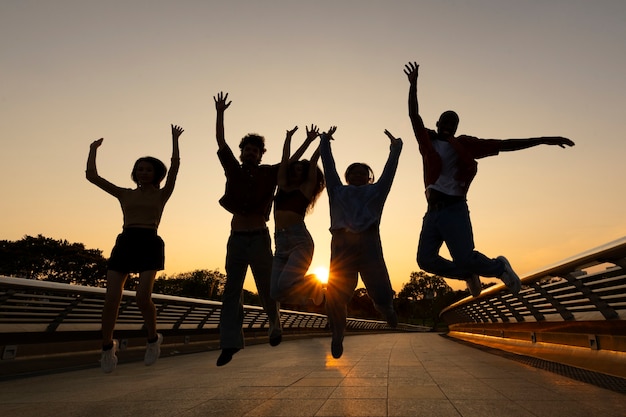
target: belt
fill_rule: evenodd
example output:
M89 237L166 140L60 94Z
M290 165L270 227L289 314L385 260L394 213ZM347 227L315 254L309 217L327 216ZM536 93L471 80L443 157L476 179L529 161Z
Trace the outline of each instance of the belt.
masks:
M232 231L231 232L232 235L245 236L251 236L260 235L268 233L268 229L267 228L263 228L263 229L250 230Z
M431 202L428 203L428 211L436 211L441 210L452 205L463 201L463 199L445 199L447 200L442 200Z

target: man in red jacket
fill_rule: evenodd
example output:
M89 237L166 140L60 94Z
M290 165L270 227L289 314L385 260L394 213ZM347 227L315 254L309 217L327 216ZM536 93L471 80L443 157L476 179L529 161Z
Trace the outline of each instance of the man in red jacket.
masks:
M423 161L425 192L428 203L428 208L424 218L418 246L417 259L418 265L425 271L446 277L466 281L471 294L477 297L481 291L480 276L500 278L514 295L521 290L521 281L505 257L490 258L475 250L472 228L466 198L469 187L477 172L477 164L476 159L496 155L500 152L519 150L539 145L574 146L574 142L564 137L541 137L518 139L483 139L467 136L455 136L459 121L458 115L452 110L442 113L437 124L437 131L426 129L419 113L417 94L417 83L419 64L409 62L404 69L410 84L408 104L410 119ZM453 260L446 259L439 255L439 251L444 241Z

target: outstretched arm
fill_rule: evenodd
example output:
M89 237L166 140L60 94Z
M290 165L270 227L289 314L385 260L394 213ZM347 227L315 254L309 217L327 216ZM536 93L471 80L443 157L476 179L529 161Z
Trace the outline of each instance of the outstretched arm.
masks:
M423 120L419 114L419 108L417 96L417 83L419 67L416 62L410 62L405 65L404 73L406 74L410 84L408 102L409 114L415 133L419 129L424 128Z
M298 161L302 156L311 143L319 136L319 128L315 125L312 124L310 130L307 126L306 129L307 137L303 143L290 158L290 162Z
M174 188L180 164L179 149L179 138L185 130L181 126L171 124L172 140L172 150L171 163L166 182L164 187L163 202L164 203L168 200L172 193Z
M278 187L282 188L286 187L288 182L288 169L290 161L290 157L291 141L294 133L298 130L298 126L296 126L292 129L286 131L286 136L283 148L283 152L278 172Z
M385 194L389 192L396 172L403 143L401 138L396 138L387 130L383 131L390 140L390 151L388 159L384 167L380 177L377 183L379 187L381 187Z
M320 148L319 147L328 191L339 185L342 185L341 181L337 172L335 163L330 146L330 140L333 140L333 135L336 130L336 126L332 126L328 131L321 134Z
M227 101L228 97L228 93L224 94L223 92L219 92L217 96L213 96L217 113L216 122L216 137L219 150L227 146L225 139L224 130L224 114L225 110L229 107L232 101Z
M506 139L501 141L500 147L500 151L513 151L520 150L540 145L555 145L562 148L574 146L574 142L567 138L556 136L549 136L545 137L540 137L517 139Z
M317 171L318 167L317 165L320 155L320 149L319 144L318 146L312 155L310 160L308 173L307 180L303 185L301 189L303 193L307 198L311 198L318 182Z
M86 179L106 192L112 195L117 197L121 189L98 175L96 164L97 149L101 146L103 142L103 137L91 143L87 162L86 171Z
M419 113L419 108L417 94L417 84L419 65L415 62L409 62L405 67L404 72L407 76L410 86L409 90L408 103L409 115L412 125L415 137L418 143L420 151L422 154L426 153L427 148L432 146L428 133L425 128L423 121Z

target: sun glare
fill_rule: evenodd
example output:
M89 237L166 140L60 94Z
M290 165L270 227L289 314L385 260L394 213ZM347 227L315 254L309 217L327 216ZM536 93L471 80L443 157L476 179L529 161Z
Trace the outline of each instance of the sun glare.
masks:
M323 283L327 283L328 282L328 278L329 272L327 268L323 266L320 266L315 268L313 272L316 276L319 281Z

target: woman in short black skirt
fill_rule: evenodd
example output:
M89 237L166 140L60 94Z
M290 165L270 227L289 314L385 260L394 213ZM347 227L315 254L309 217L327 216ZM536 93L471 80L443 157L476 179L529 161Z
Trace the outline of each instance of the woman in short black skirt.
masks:
M107 265L107 291L102 316L103 344L101 362L101 368L106 373L112 372L116 367L118 342L112 338L125 282L130 273L139 273L139 283L136 293L136 301L144 319L148 340L144 361L145 365L152 365L159 358L162 335L156 331L156 310L151 298L153 286L157 271L164 269L164 242L156 232L166 203L173 191L180 163L178 140L184 129L172 124L172 152L171 165L164 188L160 188L160 184L166 175L167 169L161 161L152 157L142 157L136 161L130 177L137 185L136 189L121 188L111 183L98 175L96 167L96 158L97 150L103 142L102 138L91 143L87 165L86 176L88 180L119 200L122 208L124 218L123 231L118 236Z

